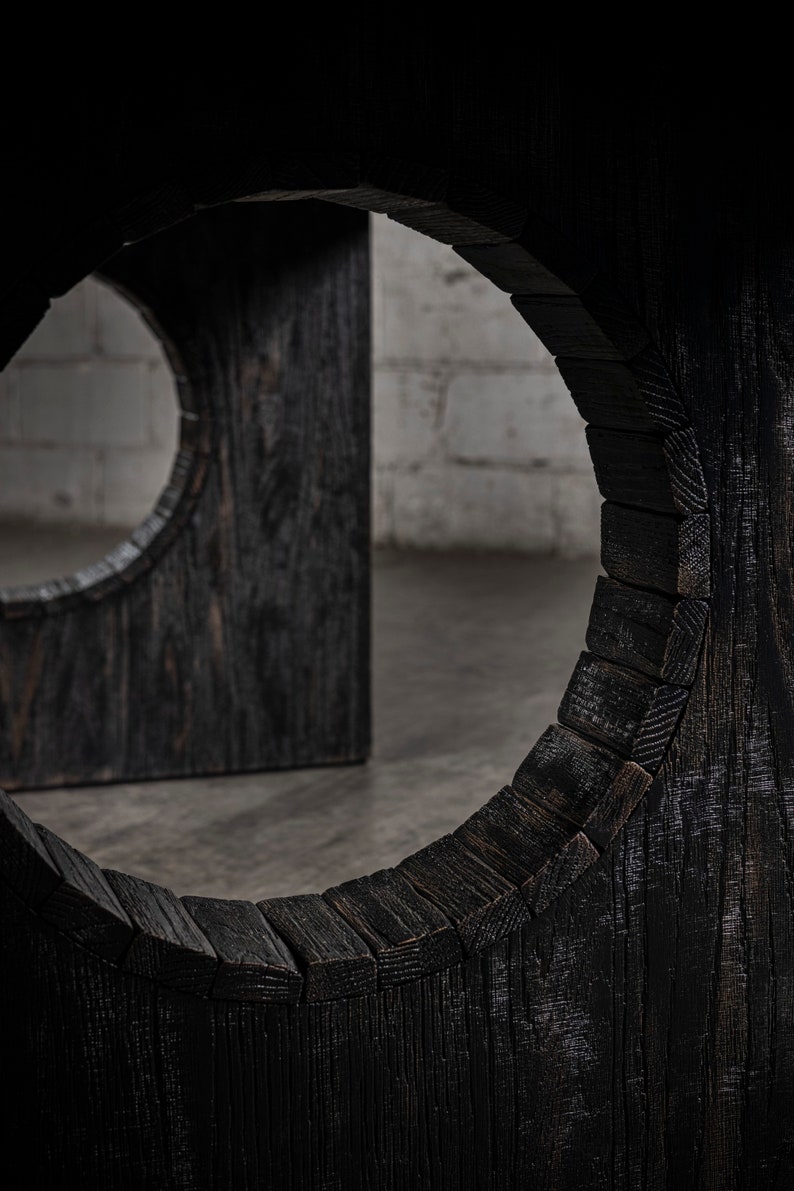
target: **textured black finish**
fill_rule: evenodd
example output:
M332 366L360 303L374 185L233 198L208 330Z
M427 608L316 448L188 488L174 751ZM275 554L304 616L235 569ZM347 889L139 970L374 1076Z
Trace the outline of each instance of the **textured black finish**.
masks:
M542 305L547 333L577 359L589 344L614 356L603 363L582 358L577 381L597 425L659 437L690 426L708 494L708 509L684 517L608 503L604 523L604 566L622 585L709 603L701 645L687 644L689 697L663 753L656 779L603 747L606 782L582 825L522 891L456 837L445 837L398 868L450 920L476 954L412 981L376 991L377 960L356 942L352 959L367 963L369 995L339 995L332 981L317 1002L294 1005L219 1000L169 988L76 946L4 885L2 1020L13 1024L3 1070L14 1099L3 1119L5 1155L25 1164L28 1186L233 1188L495 1191L506 1189L782 1189L794 1179L794 916L792 912L794 747L791 437L794 424L791 297L794 228L786 154L788 110L710 74L709 58L654 57L651 37L615 54L590 44L588 58L501 31L493 58L480 31L452 49L449 31L400 39L391 20L387 32L302 40L248 75L235 59L232 81L208 71L184 104L187 67L176 71L177 94L149 93L121 72L115 89L135 99L85 119L65 158L46 142L4 194L5 294L22 282L34 313L54 248L81 239L104 218L133 234L198 203L299 186L356 190L389 208L383 158L393 158L394 212L403 217L417 198L415 222L468 246L516 243L531 235L532 216L518 232L504 213L524 209L552 224L619 297L577 310L558 287ZM287 916L311 963L326 968L340 956L339 915L319 896L301 923L292 898ZM592 760L577 767L587 798L560 768L545 807L588 805ZM466 179L493 192L493 203L444 205ZM616 663L649 678L646 647ZM0 330L24 333L11 308ZM596 375L615 383L597 396ZM544 796L528 784L526 802Z
M126 950L134 936L134 927L98 865L68 845L45 827L38 825L37 829L50 855L57 865L62 878L61 882L38 908L41 916L63 931L80 944L111 960L118 959Z
M216 974L218 959L212 947L172 891L124 873L108 870L104 874L113 892L137 931L123 961L125 969L151 978L165 985L181 988L200 995L208 995Z
M223 999L288 1002L299 1001L303 982L295 960L286 946L252 903L240 900L226 900L189 896L180 900L217 955L219 963L212 987L212 996Z
M312 894L293 897L268 899L258 903L258 907L289 945L304 973L306 1001L315 1001L362 995L375 991L377 978L375 958L363 938L319 895Z
M182 411L181 447L170 481L151 517L113 554L64 581L0 592L0 634L4 679L0 686L0 783L11 788L263 769L364 759L369 747L369 257L367 216L361 212L311 202L288 205L247 204L202 213L105 261L100 274L129 297L162 340L176 377ZM170 189L161 200L170 222L184 209ZM144 230L156 230L161 205L153 200Z

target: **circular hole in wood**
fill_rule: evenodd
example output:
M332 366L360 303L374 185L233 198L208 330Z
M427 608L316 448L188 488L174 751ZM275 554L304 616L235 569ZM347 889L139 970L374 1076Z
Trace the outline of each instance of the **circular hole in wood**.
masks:
M170 511L167 494L180 439L179 411L174 376L160 342L131 303L104 282L89 277L54 303L43 320L16 354L0 378L0 446L3 478L0 490L0 580L5 613L52 611L85 596L93 598L132 578Z
M278 894L316 889L390 863L455 827L511 776L517 760L555 717L561 692L579 654L597 564L600 501L580 417L553 359L502 292L447 246L382 216L371 217L372 284L373 542L373 750L368 765L161 781L30 796L34 812L93 857L187 892L201 885L206 894L251 897L264 890ZM117 813L129 823L156 819L156 829L115 833L109 851L102 843Z

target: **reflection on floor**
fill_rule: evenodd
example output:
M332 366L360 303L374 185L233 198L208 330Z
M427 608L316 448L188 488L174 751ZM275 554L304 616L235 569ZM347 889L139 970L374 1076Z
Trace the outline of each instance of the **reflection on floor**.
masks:
M378 552L375 563L373 649L374 745L372 761L365 765L19 794L24 810L106 867L122 868L185 893L252 898L316 890L393 863L454 827L510 779L519 761L556 714L558 703L584 640L588 609L598 565L596 560L566 561L515 556Z

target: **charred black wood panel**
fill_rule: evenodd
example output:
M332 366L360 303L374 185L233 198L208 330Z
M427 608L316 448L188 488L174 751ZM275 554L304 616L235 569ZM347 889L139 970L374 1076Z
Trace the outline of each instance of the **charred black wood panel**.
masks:
M310 202L290 205L247 204L206 212L105 261L101 274L134 301L162 339L177 379L183 411L182 452L156 513L116 555L59 587L10 590L0 602L0 759L0 783L11 788L275 768L363 759L369 744L369 251L366 213Z
M389 208L383 191L400 193L399 216L440 235L464 233L461 247L518 296L542 297L539 266L553 274L540 317L586 417L597 427L664 437L691 426L706 484L708 510L689 514L634 507L625 486L605 511L604 563L611 579L590 647L605 663L690 691L654 779L632 760L592 766L609 744L584 744L575 782L563 765L544 789L533 780L515 794L553 812L576 807L571 837L520 890L516 882L541 854L478 821L468 843L449 835L396 870L468 940L474 954L420 978L378 991L373 973L353 994L296 1005L229 1001L166 987L75 945L34 909L47 896L51 871L33 846L3 841L3 873L20 895L8 893L3 921L4 1082L14 1098L3 1119L5 1154L25 1163L28 1185L215 1188L520 1189L781 1189L794 1179L794 917L792 913L794 746L792 451L794 379L791 304L794 240L785 119L699 65L605 50L578 57L499 32L498 53L489 59L482 34L451 55L448 35L397 39L392 30L314 43L268 62L268 83L205 78L196 116L177 102L115 146L114 168L99 177L94 117L70 152L5 192L6 291L35 313L48 293L46 261L89 227L133 229L188 214L198 202L312 187ZM330 959L339 934L327 900L315 926L291 902L284 910L306 968ZM587 265L573 271L512 230L508 213L523 205L580 252ZM614 302L571 305L599 277L608 277ZM450 181L455 174L508 199L488 204ZM369 967L366 943L352 929L351 957ZM289 95L278 130L273 132L273 95ZM59 227L49 229L54 193L63 197ZM136 76L127 116L144 102ZM301 171L298 146L320 147ZM680 633L684 662L670 673ZM85 257L72 247L59 270ZM627 309L649 339L627 328Z

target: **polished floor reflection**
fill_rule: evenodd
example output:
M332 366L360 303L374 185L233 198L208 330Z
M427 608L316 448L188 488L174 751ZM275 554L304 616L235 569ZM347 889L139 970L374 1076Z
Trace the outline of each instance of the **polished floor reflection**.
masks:
M373 652L374 742L372 760L363 765L26 793L17 796L26 812L108 867L121 868L185 893L252 898L316 890L395 862L456 825L508 781L527 750L554 717L583 640L598 562L594 559L574 561L489 554L441 554L377 552L374 571Z

